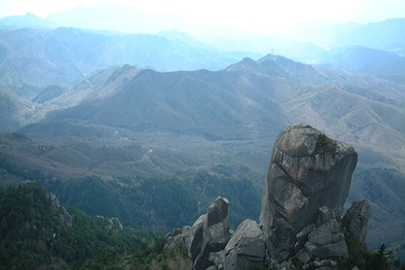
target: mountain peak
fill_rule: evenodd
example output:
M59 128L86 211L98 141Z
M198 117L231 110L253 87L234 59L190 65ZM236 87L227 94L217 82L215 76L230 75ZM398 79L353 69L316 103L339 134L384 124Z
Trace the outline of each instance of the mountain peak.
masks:
M11 16L0 19L0 22L6 26L6 27L14 29L21 28L52 28L56 26L53 22L50 21L37 16L34 14L29 12L25 14L18 16Z
M273 150L265 182L262 210L260 218L264 232L269 238L269 243L274 243L271 247L273 256L279 260L285 260L294 250L294 244L297 240L296 235L307 226L315 222L320 208L325 206L337 216L341 216L344 203L348 194L351 181L351 177L357 162L357 154L353 147L345 143L336 141L329 138L324 134L308 125L294 124L284 129L277 138Z

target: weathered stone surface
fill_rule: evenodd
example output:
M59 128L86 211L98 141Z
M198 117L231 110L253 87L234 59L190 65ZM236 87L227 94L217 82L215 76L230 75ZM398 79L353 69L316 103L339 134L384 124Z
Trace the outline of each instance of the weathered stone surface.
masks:
M164 250L170 250L176 247L177 246L184 246L188 248L189 247L188 242L191 235L191 227L189 226L185 226L180 230L180 232L178 228L174 229L169 233L167 235L167 242L164 247Z
M295 257L303 263L305 264L305 263L309 262L311 258L309 254L304 250L303 249L301 250L297 253Z
M316 245L308 241L305 245L305 249L312 257L317 258L323 258L342 257L347 258L348 256L348 249L345 241L342 238L342 240L335 243L327 244L319 246Z
M207 257L210 252L214 252L222 250L226 245L230 238L230 226L228 216L227 217L229 201L226 198L218 197L212 205L208 209L206 219L203 225L203 232L202 255Z
M340 231L340 226L338 222L334 219L318 227L310 233L307 240L314 244L319 246L338 242L344 238L343 234Z
M186 238L186 243L188 247L188 254L190 259L194 262L196 258L201 251L202 240L203 236L203 230L202 228L206 218L205 214L199 217L194 223L187 237Z
M341 227L336 219L332 219L316 228L309 234L307 243L305 245L305 250L309 253L311 257L325 259L323 258L340 257L348 258L348 248L345 241L343 233L341 231Z
M258 267L262 267L264 264L266 254L265 245L265 236L263 232L259 226L255 221L247 219L240 224L236 230L234 235L230 240L225 248L225 254L227 255L225 260L224 269L230 270L235 269L248 269Z
M111 229L115 229L122 230L123 228L123 226L120 221L117 217L113 217L109 219L108 220L108 224L109 222L108 227Z
M308 225L315 222L320 207L325 206L332 210L337 216L341 215L343 205L346 199L351 181L351 176L357 162L357 154L350 145L329 139L319 131L311 127L300 124L294 124L281 132L274 146L264 188L262 208L260 219L264 232L267 236L271 257L281 261L292 253L296 240L296 234Z
M351 207L346 213L342 220L342 225L344 228L361 242L364 242L367 234L367 226L370 215L370 205L368 201L364 200L360 202L353 202Z
M47 194L51 206L52 212L55 216L57 216L60 221L61 221L63 225L67 227L71 227L72 225L72 218L65 208L64 207L60 205L60 203L58 199L54 194L50 193Z
M296 236L296 242L294 246L294 252L296 253L301 250L304 246L304 244L308 241L308 237L310 233L314 230L315 226L314 224L310 224L301 230Z
M207 213L207 225L210 226L214 225L221 222L227 218L228 214L228 208L229 202L226 198L218 197L210 207L208 208Z
M222 250L218 252L211 252L208 259L217 266L223 266L225 261L225 250Z
M265 237L262 231L259 226L255 221L247 219L240 224L235 232L235 233L231 240L228 244L225 249L227 251L237 248L239 251L238 253L242 255L261 258L264 258L265 254L264 247L265 249Z
M343 205L346 199L351 180L351 176L357 162L357 154L352 147L344 143L329 139L325 135L309 126L295 124L283 130L276 141L267 174L263 196L262 211L260 217L261 225L251 220L246 220L240 224L234 234L230 238L228 215L228 201L220 197L209 208L207 214L200 217L186 233L190 256L193 261L193 269L215 269L236 270L260 268L275 269L294 269L298 267L305 269L339 269L339 257L347 258L349 253L340 222ZM367 224L369 213L369 204L363 203L354 204L345 216L344 223L348 231L360 239L364 239L364 228Z
M311 264L318 269L333 269L332 267L338 266L337 265L336 261L332 260L318 260L320 261L315 261Z
M214 263L208 259L211 252L218 252L224 249L230 238L230 227L228 217L228 209L229 201L219 196L212 205L208 209L207 214L201 216L193 225L187 238L187 244L190 258L193 262L193 269L197 270L209 268Z
M335 218L336 218L336 214L330 209L326 206L323 206L318 209L318 215L316 219L315 224L317 226L319 226L326 223Z

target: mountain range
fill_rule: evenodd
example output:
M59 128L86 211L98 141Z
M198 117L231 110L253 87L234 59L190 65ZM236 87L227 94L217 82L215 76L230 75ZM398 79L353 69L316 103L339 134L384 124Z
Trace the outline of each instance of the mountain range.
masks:
M168 33L163 33L166 37L154 35L141 34L135 35L116 35L112 36L84 30L68 28L58 28L53 30L20 29L3 32L0 39L0 79L5 85L20 86L25 84L35 87L44 87L54 84L64 86L98 70L121 64L130 64L145 68L152 67L157 70L167 71L178 70L191 70L201 68L207 68L217 70L233 63L247 54L253 57L258 54L237 52L220 52L194 40L184 41L169 37Z
M303 44L310 42L326 50L339 47L354 45L389 51L404 57L404 36L403 31L405 23L403 18L390 19L366 24L358 24L354 23L340 24L325 20L318 20L301 23L284 35L292 38L282 39L278 37L263 37L256 36L257 40L253 39L255 36L243 34L245 38L233 39L229 37L239 37L243 35L234 30L217 25L211 25L205 26L185 23L177 15L167 15L139 10L131 6L107 1L94 6L79 6L71 10L57 12L41 18L29 13L24 16L14 16L3 18L0 22L1 27L11 29L30 27L43 28L69 27L102 31L129 33L148 33L156 34L174 29L189 33L194 36L206 37L205 41L211 40L211 43L222 44L229 48L235 48L241 45L250 47L246 51L253 51L268 54L272 48L278 53L293 58L280 51L286 45L285 41L294 39L299 41Z
M126 182L119 179L134 175L169 177L192 170L206 170L214 175L225 174L229 177L249 179L259 188L269 160L269 154L278 132L291 123L300 122L311 125L333 138L350 143L359 153L358 168L355 173L349 200L370 199L372 209L368 243L373 249L383 242L401 247L405 224L405 201L398 191L403 189L405 181L405 64L403 50L405 38L401 31L405 18L367 25L346 25L329 36L345 35L345 40L333 38L323 41L328 50L314 43L289 41L283 38L213 39L202 41L177 31L168 31L157 34L140 34L61 27L57 28L30 14L22 17L1 19L0 25L0 131L6 133L1 135L0 163L3 169L2 184L18 182L29 176L42 175L50 186L53 181L69 182L73 179L96 175L105 180L115 180L123 187ZM389 38L368 40L374 31L387 32L385 27L390 27ZM161 225L158 229L167 229L171 223L152 216ZM397 229L380 234L394 222ZM204 185L199 185L195 189L204 193ZM186 185L195 184L190 176ZM57 15L46 19L57 21Z
M170 134L191 135L210 141L237 141L274 139L274 130L278 130L290 122L304 122L318 127L339 139L348 141L358 147L379 152L390 151L390 157L394 153L400 157L404 152L405 117L404 112L404 85L372 76L362 76L342 71L298 63L280 56L269 55L256 61L247 58L220 71L210 71L206 70L192 71L160 72L148 69L142 70L127 65L104 70L69 88L53 90L55 94L44 98L51 90L39 93L36 99L43 100L31 113L31 118L42 125L58 122L67 122L89 126L96 126L128 130L135 133L166 132ZM27 132L37 124L33 124L23 129ZM271 128L264 123L272 123Z

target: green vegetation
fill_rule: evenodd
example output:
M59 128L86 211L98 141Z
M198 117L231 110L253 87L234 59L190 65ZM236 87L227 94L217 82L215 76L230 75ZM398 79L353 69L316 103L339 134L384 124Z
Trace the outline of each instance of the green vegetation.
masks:
M5 190L0 190L0 269L65 269L69 267L73 269L110 269L114 268L127 258L132 258L130 265L145 265L163 252L163 247L165 243L165 238L152 232L139 231L129 227L122 229L109 226L108 220L89 216L74 208L67 209L73 218L72 227L65 226L52 212L51 204L47 193L37 181L29 184L23 184L16 187L10 187ZM148 244L155 236L156 238L152 244Z
M235 173L224 165L214 168L215 173L202 170L191 171L170 177L118 177L113 181L106 181L96 176L68 181L50 181L46 178L42 180L47 189L61 195L61 201L80 208L92 215L102 215L107 218L91 217L76 208L68 207L68 211L73 218L72 227L67 227L53 214L50 200L44 188L36 181L0 190L0 269L135 269L181 269L190 268L185 247L179 246L171 250L163 250L167 238L155 232L138 230L151 229L163 231L173 228L191 224L217 196L227 197L231 202L229 215L233 225L238 225L243 218L257 218L260 210L260 190L249 179L233 179ZM383 244L377 252L371 253L360 243L345 232L345 236L351 256L341 263L351 269L355 264L361 269L388 269L388 264L400 265L394 260ZM126 227L122 229L110 225L109 217L118 217ZM19 171L14 166L3 159L3 168ZM33 174L28 170L24 170L24 175L43 177L43 174ZM385 171L384 175L395 175L395 171ZM370 171L366 170L359 172L362 176ZM374 171L373 175L377 176L382 171ZM386 179L390 184L395 177ZM155 237L155 242L149 242Z
M106 181L97 176L86 177L69 181L57 180L43 174L39 170L34 171L16 166L5 158L0 156L0 168L21 179L31 179L36 180L43 184L45 188L56 195L60 200L62 204L73 206L82 210L88 214L119 218L124 225L143 229L152 228L167 232L176 227L181 227L185 225L191 225L198 216L206 211L207 207L219 196L225 197L230 200L229 216L233 226L237 226L240 222L246 218L257 220L260 212L261 194L260 186L248 178L244 168L236 173L230 168L219 166L213 169L217 172L211 172L203 170L190 171L172 176L139 176L115 177L114 181ZM247 177L237 178L237 173Z
M57 196L63 204L77 207L91 215L100 215L110 217L118 217L124 225L143 229L152 228L162 231L167 232L174 228L192 224L218 196L227 197L230 201L229 215L232 225L237 226L244 218L258 219L260 208L261 191L253 182L245 178L239 179L224 175L211 173L207 171L191 171L179 175L167 177L151 177L145 176L129 177L118 177L111 181L105 181L95 176L69 181L49 181L44 184L46 188Z
M318 138L316 147L319 148L320 148L328 143L329 143L330 139L324 134L320 134Z
M67 209L73 221L71 226L64 224L52 210L52 203L47 192L38 182L32 181L13 187L0 190L0 269L187 269L192 268L188 259L186 247L181 244L170 250L163 249L167 240L163 235L152 232L139 231L129 227L123 228L111 226L108 219L91 217L79 210L71 207ZM368 252L365 247L344 230L351 256L340 264L350 269L356 265L361 269L388 269L392 262L399 267L399 262L393 262L389 259L391 255L383 244L375 254Z
M341 261L340 265L346 269L351 269L356 266L360 269L369 270L379 270L398 269L402 269L400 263L398 260L394 260L394 256L392 252L387 250L385 244L382 244L379 249L375 252L368 252L367 247L356 238L343 228L343 232L345 237L345 240L348 246L349 252L349 258Z
M354 172L349 194L346 202L359 201L365 199L371 203L371 215L368 228L366 242L369 249L377 250L383 242L389 247L397 239L399 235L405 235L405 222L404 218L405 212L405 198L402 193L405 189L405 176L399 171L394 169L378 168L374 168L370 169L358 167ZM396 254L398 257L403 258L404 251L404 247L397 247Z
M334 151L336 147L333 141L324 134L320 134L318 137L315 149L314 154L322 154L326 152L330 152Z

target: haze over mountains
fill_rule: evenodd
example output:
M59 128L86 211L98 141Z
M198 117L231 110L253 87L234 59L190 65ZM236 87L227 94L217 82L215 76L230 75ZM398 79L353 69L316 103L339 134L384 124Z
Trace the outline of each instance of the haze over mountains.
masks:
M383 242L400 246L405 230L405 200L399 191L405 188L405 60L405 19L394 19L367 25L336 25L321 29L325 35L301 37L299 41L277 37L194 38L184 32L168 31L152 34L129 33L140 23L127 19L127 30L98 15L97 9L106 8L100 5L92 10L81 8L49 16L44 20L30 14L20 17L0 19L0 132L19 132L11 136L2 134L1 140L1 158L28 170L39 170L50 179L55 177L64 181L87 175L99 175L103 180L132 175L174 175L180 172L203 169L218 173L218 166L233 168L228 173L234 177L254 178L254 184L260 183L269 161L269 153L279 131L289 124L299 122L312 125L333 138L350 143L359 153L359 168L352 185L349 200L370 199L375 216L371 216L368 244L374 249ZM4 169L2 179L22 180ZM137 17L145 26L145 18L139 13ZM389 224L395 224L395 230L386 231ZM154 31L146 28L137 32Z

